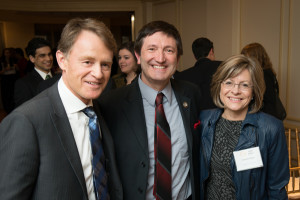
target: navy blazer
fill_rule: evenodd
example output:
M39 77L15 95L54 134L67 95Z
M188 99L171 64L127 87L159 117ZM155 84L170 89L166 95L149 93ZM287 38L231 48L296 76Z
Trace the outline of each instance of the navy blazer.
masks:
M194 66L185 70L181 72L179 72L174 75L174 78L178 80L184 80L195 84L199 87L200 87L202 94L202 99L201 108L203 109L207 109L216 108L215 104L213 102L210 91L210 86L213 74L214 74L221 63L221 61L211 61L210 59L206 58L201 58L196 62Z
M146 194L149 166L148 138L143 105L142 98L137 80L129 85L115 90L108 94L100 98L100 105L102 114L106 120L114 141L116 152L116 157L124 192L124 200L142 200L146 198ZM201 95L199 88L192 84L175 80L171 80L171 84L177 100L182 117L186 135L190 160L190 174L193 199L199 199L199 165L198 160L199 136L194 125L198 120L198 115L200 111L200 106L199 106ZM184 102L188 105L185 107L183 106Z
M80 158L78 152L77 147L69 121L58 91L57 83L51 87L16 109L1 122L0 127L0 195L0 200L11 199L39 199L43 200L52 199L62 199L83 200L88 198L84 175ZM122 200L122 188L115 161L115 155L112 138L105 123L100 113L96 102L94 102L94 108L99 120L100 125L103 136L103 147L106 158L106 168L108 175L109 192L111 196L111 199Z

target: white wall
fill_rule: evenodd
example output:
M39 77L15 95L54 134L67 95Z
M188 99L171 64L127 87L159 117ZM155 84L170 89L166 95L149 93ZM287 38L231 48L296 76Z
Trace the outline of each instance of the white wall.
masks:
M207 33L206 37L210 39L214 44L215 55L217 60L223 60L237 52L233 52L233 41L239 38L232 38L232 34L236 31L233 22L234 17L233 6L233 0L227 0L223 1L221 0L207 0Z
M196 60L193 55L192 50L192 44L195 39L206 36L207 17L206 8L206 1L204 0L188 0L186 1L182 1L181 6L181 21L180 25L179 30L181 33L184 53L181 59L182 63L180 64L182 64L179 69L181 71L192 66L193 66L196 61Z
M283 78L283 81L286 81L286 100L288 111L288 122L293 124L293 122L298 121L298 128L300 124L300 92L299 88L300 84L300 61L299 57L300 37L299 39L300 33L300 22L299 24L300 16L299 12L300 8L300 1L296 0L290 0L289 11L289 20L285 23L289 23L289 31L287 35L286 35L288 43L288 48L286 57L287 63L283 66L283 70L287 70L287 76Z
M281 0L266 0L262 1L258 0L243 0L241 4L241 48L242 48L249 43L258 42L262 44L265 48L270 57L273 64L274 69L278 72L279 62L279 57L280 35L280 16Z

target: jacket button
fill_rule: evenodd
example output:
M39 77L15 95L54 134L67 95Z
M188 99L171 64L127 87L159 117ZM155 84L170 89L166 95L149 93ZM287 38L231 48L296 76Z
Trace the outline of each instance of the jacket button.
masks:
M144 162L142 161L140 164L144 169L145 167L146 166Z
M143 191L139 186L138 191L141 193L143 193Z

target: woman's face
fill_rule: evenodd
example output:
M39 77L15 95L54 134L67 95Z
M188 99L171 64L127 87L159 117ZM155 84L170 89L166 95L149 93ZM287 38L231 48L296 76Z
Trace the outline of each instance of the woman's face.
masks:
M223 81L221 84L220 97L221 100L224 105L224 110L223 117L230 120L243 120L245 117L247 113L249 104L251 102L253 95L252 81L251 76L248 70L246 69L239 74L235 77L233 77Z
M129 50L125 49L121 49L119 52L118 59L119 66L121 70L123 73L128 74L137 70L137 63L134 57Z

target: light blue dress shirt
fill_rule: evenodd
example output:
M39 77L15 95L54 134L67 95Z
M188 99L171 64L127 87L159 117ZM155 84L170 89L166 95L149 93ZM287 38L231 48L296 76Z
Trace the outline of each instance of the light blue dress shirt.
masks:
M182 118L176 98L170 82L163 90L159 92L146 85L139 76L138 80L139 86L141 93L143 102L145 117L147 129L148 145L149 155L149 163L148 184L146 195L146 199L149 200L156 199L153 195L154 175L155 170L154 149L154 140L155 106L155 100L158 93L161 92L164 94L163 103L164 111L171 130L172 156L172 200L182 200L188 198L191 194L191 180L189 176L190 165L187 140Z

